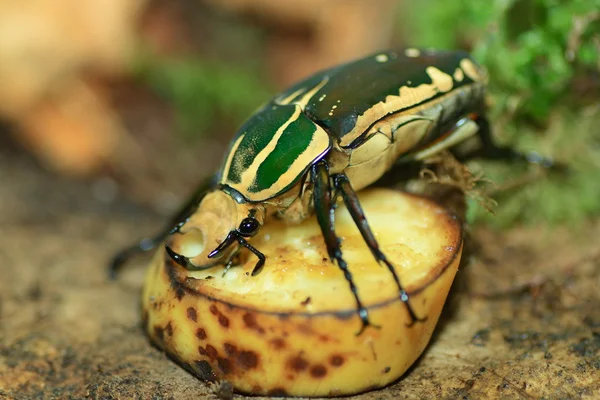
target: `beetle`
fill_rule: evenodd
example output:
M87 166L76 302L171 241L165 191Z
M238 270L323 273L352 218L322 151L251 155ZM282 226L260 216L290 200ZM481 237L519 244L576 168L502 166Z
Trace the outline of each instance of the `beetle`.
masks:
M461 51L442 51L409 48L401 50L382 52L319 72L285 90L266 103L241 126L234 136L220 170L198 188L165 229L153 238L143 240L117 254L109 268L113 275L132 254L151 249L166 240L165 249L171 259L188 270L200 270L223 264L229 269L241 248L249 250L258 260L251 274L257 275L264 266L265 256L249 242L271 217L300 222L314 213L319 224L329 257L342 271L356 302L356 311L362 323L359 333L372 324L343 255L341 243L335 232L335 208L339 195L375 259L389 270L412 323L424 321L426 317L416 315L395 268L381 250L365 216L356 192L374 183L387 172L408 162L418 162L461 143L477 133L481 147L471 155L483 154L492 158L526 159L528 157L507 147L497 147L491 139L489 125L485 115L484 98L487 75L468 53ZM178 234L196 233L198 244L192 254L179 254L171 243Z

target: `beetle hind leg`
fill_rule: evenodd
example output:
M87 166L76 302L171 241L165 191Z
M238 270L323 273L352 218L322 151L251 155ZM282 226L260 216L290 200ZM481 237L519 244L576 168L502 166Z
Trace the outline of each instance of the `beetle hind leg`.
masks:
M334 177L334 185L336 189L341 195L344 202L352 218L360 232L364 240L371 251L374 257L379 263L383 263L391 273L399 291L399 298L403 303L412 321L407 325L411 326L416 322L424 322L428 317L420 318L418 317L409 302L409 295L403 286L394 267L381 250L371 230L357 195L351 186L347 176L343 174L339 174Z
M155 248L165 240L169 236L179 230L179 229L196 210L200 202L204 197L216 184L218 176L213 175L202 183L187 201L171 219L167 227L153 237L144 239L116 253L109 264L107 270L110 279L115 279L120 271L127 262L135 255L149 251Z
M149 251L155 248L169 235L172 230L168 230L170 231L162 232L154 237L141 239L143 240L122 250L115 254L108 266L107 270L109 277L111 280L115 279L120 271L127 262L135 255Z
M340 241L335 232L335 226L334 203L331 188L329 171L327 163L322 160L313 165L311 171L311 177L314 184L314 189L313 194L315 213L324 238L328 253L330 259L336 261L350 287L350 289L355 298L357 309L362 325L357 335L359 335L369 326L378 327L370 322L367 310L359 297L357 288L354 282L352 274L342 256Z
M461 158L466 159L477 157L481 157L487 159L503 161L513 161L522 162L540 165L545 168L554 169L567 169L564 165L556 162L552 159L544 156L534 151L528 152L521 152L510 146L501 146L496 143L491 134L491 128L489 122L485 116L478 115L473 117L473 120L478 126L477 136L479 137L481 144L481 148Z

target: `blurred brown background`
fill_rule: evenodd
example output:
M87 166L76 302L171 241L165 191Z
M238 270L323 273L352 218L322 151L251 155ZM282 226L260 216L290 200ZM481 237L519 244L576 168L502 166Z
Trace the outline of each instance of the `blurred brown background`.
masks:
M600 131L600 16L596 0L554 2L550 0L472 1L409 0L48 0L28 1L0 0L0 375L0 399L177 399L218 398L213 388L185 372L149 344L140 326L139 296L147 257L134 260L115 283L107 280L105 266L116 249L156 230L195 186L220 164L226 145L241 122L279 89L321 68L388 47L433 46L479 50L477 56L491 72L492 118L499 139L519 142L520 148L537 150L569 163L571 176L522 175L528 168L499 170L520 184L499 201L498 211L509 210L503 231L479 223L468 229L467 251L451 296L430 346L406 376L386 389L359 396L368 399L429 398L600 398L600 339L600 202ZM534 214L538 225L514 224ZM559 227L550 225L549 220L567 222Z
M108 199L117 192L162 211L171 210L180 196L179 191L198 182L219 164L223 149L239 123L271 94L316 70L390 46L393 38L393 24L401 4L390 0L374 2L363 0L312 0L297 2L234 0L209 1L117 0L83 2L72 0L0 3L0 116L8 125L12 138L29 151L49 170L72 177L101 182Z

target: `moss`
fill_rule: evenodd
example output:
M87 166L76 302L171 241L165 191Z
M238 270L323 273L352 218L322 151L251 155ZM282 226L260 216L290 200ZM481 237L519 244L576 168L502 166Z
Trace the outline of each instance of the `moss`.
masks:
M511 190L498 190L495 196L499 203L494 218L474 203L469 216L472 221L482 221L504 227L519 221L534 223L581 223L585 218L600 215L600 187L596 172L600 166L600 134L597 127L600 122L600 111L597 104L600 87L600 53L598 46L600 27L600 0L563 1L553 0L523 0L480 2L461 0L450 2L429 0L420 3L418 8L407 9L401 17L410 27L404 30L411 45L469 49L489 71L490 115L498 141L512 144L520 150L534 151L554 158L568 164L568 174L550 173L544 178L535 178L521 186L515 183L536 172L522 166L483 163L486 176L494 181L499 188L514 186Z

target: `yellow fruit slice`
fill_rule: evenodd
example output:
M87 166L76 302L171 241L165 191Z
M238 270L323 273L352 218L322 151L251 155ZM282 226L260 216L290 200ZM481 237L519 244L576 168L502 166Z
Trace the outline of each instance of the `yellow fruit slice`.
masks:
M152 341L188 370L203 379L228 381L240 392L266 395L312 396L347 395L386 385L401 376L421 354L430 339L458 267L462 248L462 229L459 219L429 200L389 189L372 189L360 193L360 199L370 224L383 251L396 268L402 282L410 294L410 301L418 316L427 318L425 322L411 325L408 314L398 295L398 290L388 269L376 262L345 208L341 205L336 211L336 230L342 241L342 249L372 323L379 325L378 329L371 327L357 336L361 323L356 313L354 300L342 272L330 261L316 220L312 217L298 226L270 220L252 241L253 245L265 254L267 261L262 273L253 277L249 275L257 260L250 254L242 266L232 267L223 277L223 266L193 273L172 262L162 249L157 252L148 272L143 293L144 325Z

